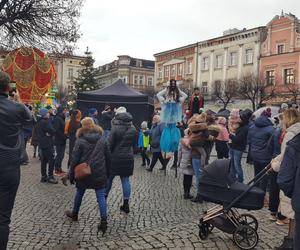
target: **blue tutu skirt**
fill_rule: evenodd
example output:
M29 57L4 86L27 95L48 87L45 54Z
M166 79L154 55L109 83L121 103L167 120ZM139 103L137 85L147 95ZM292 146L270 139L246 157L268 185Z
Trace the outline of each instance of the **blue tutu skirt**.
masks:
M181 136L180 131L176 126L176 124L167 124L163 130L162 133L161 137L160 142L161 151L164 152L168 153L169 152L174 152L178 150L179 143Z
M182 107L180 103L170 102L165 103L161 104L161 112L160 119L161 117L161 122L168 124L176 124L177 122L181 122L182 118Z

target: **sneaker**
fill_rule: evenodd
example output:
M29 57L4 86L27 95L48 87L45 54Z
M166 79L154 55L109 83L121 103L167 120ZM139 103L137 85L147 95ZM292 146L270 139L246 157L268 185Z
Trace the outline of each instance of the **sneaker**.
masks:
M289 218L286 218L282 220L277 219L276 222L277 225L281 226L289 224L290 221Z
M43 183L47 182L48 178L47 176L42 176L41 181Z
M277 221L277 217L276 213L271 213L269 217L270 222L271 221L275 221L273 222Z
M124 205L120 206L120 211L122 211L128 214L130 212L129 205L127 204L122 204Z
M58 184L58 181L52 176L51 178L50 176L47 180L48 183L53 184Z
M60 170L60 172L62 175L66 175L68 173L62 170Z
M54 175L60 177L62 177L65 173L63 175L62 171L63 172L62 170L55 170Z

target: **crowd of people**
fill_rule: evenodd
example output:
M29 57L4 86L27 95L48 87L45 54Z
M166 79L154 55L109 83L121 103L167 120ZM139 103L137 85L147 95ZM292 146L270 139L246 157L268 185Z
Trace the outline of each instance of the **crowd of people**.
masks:
M153 116L152 121L143 121L138 129L133 124L133 117L125 107L112 108L106 104L100 115L96 108L90 108L85 118L79 109L69 110L59 107L55 110L51 107L41 108L37 111L23 105L19 99L17 93L9 98L9 78L7 74L0 72L0 127L1 131L0 144L0 250L5 249L8 241L10 218L20 179L20 164L28 164L29 158L26 152L26 146L29 142L33 147L33 157L41 160L41 183L58 184L58 177L65 183L76 184L76 189L73 208L65 213L66 217L77 222L83 197L87 189L95 189L101 221L97 229L104 234L108 226L108 218L107 200L115 178L120 176L123 193L123 203L120 207L120 211L130 213L131 182L129 177L133 175L135 149L139 149L145 170L152 172L159 159L161 166L160 170L165 170L173 157L172 167L178 168L183 176L183 198L196 203L202 203L200 178L203 168L210 163L213 149L215 149L218 159L231 158L230 174L239 182L244 182L245 178L242 166L243 155L248 151L247 162L253 164L254 176L267 167L271 167L268 175L257 184L263 190L268 194L268 205L270 212L270 219L280 225L289 224L289 232L278 249L300 249L300 151L300 114L297 107L291 108L284 104L276 118L269 108L265 108L262 113L255 116L250 110L233 109L228 117L204 109L204 99L196 87L189 102L189 109L182 115L183 104L188 96L178 88L175 80L171 80L169 86L158 94L162 109ZM62 166L68 141L69 155L67 166ZM196 195L190 194L194 177L196 185ZM78 174L83 168L88 171L83 179Z

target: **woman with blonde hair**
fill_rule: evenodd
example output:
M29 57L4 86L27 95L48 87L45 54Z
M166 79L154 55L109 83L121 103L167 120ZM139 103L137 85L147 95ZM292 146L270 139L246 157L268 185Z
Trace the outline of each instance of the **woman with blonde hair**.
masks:
M300 114L298 110L294 109L288 109L283 112L283 125L285 132L283 140L281 146L281 153L275 158L271 162L271 167L275 172L279 172L282 160L286 149L287 143L300 133ZM280 192L280 206L279 211L280 209L281 214L289 219L289 229L288 236L285 237L283 242L281 246L275 249L293 249L294 226L294 212L291 205L291 200L282 193L284 192Z

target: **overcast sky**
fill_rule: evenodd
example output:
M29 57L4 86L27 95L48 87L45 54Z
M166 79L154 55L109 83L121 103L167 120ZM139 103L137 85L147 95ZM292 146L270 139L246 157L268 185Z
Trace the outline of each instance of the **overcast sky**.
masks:
M186 0L86 0L84 4L80 21L82 36L77 45L78 47L77 54L82 55L88 45L96 61L95 67L110 62L116 59L117 55L128 55L139 58L154 60L153 54L200 41L216 37L221 36L223 31L230 28L252 28L265 25L276 15L281 13L282 8L286 13L291 12L300 18L300 0L294 0Z

